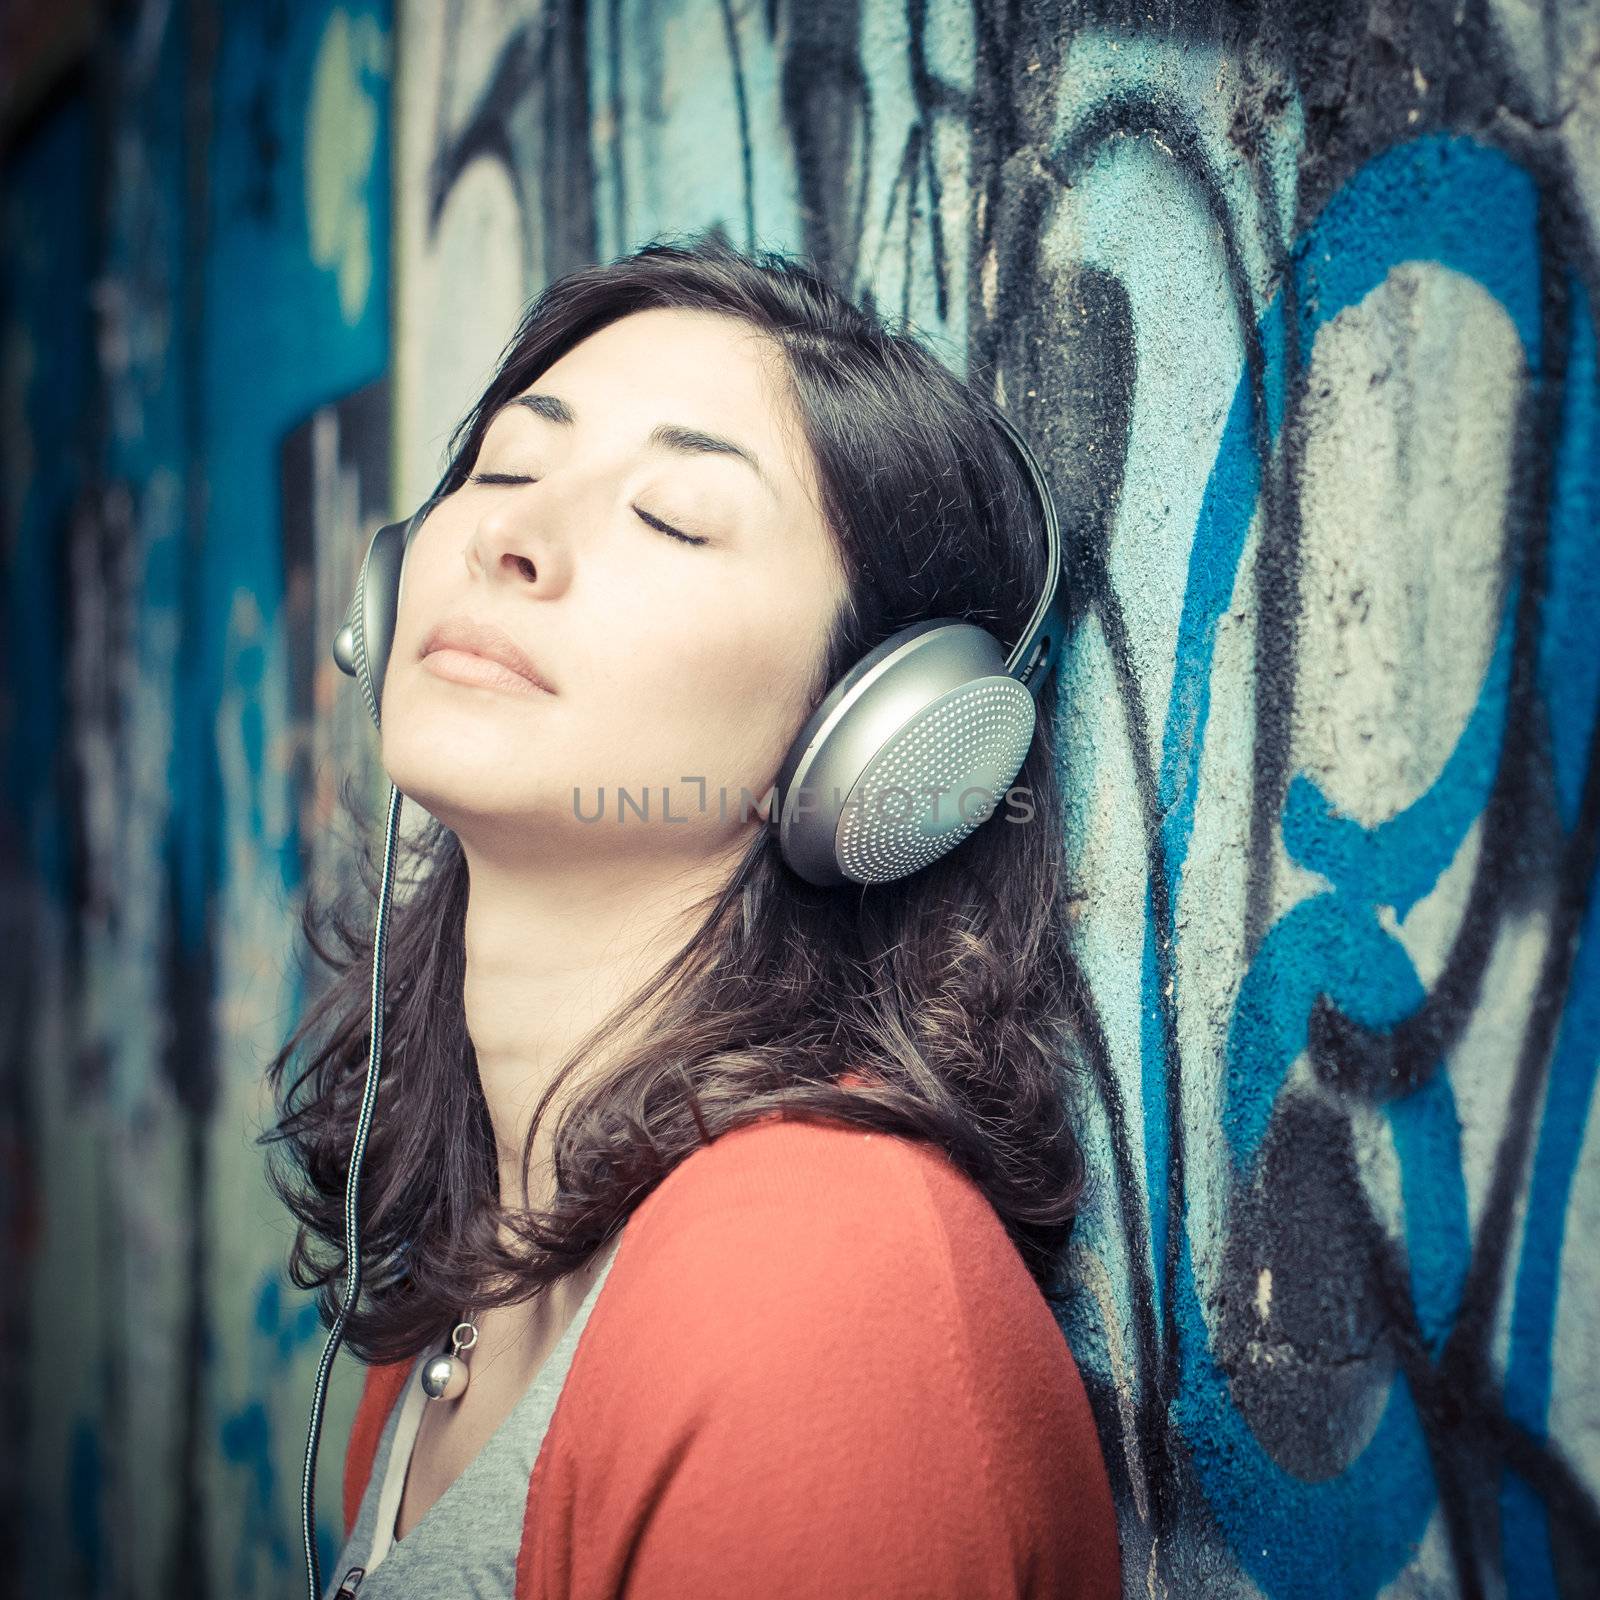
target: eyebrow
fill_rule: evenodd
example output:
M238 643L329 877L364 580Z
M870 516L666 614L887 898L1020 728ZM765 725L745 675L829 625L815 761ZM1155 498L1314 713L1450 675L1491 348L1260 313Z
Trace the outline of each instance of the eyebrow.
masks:
M720 455L742 461L751 468L773 496L777 498L777 490L752 451L732 440L699 429L673 423L661 423L651 430L645 442L649 448L670 450L689 455ZM553 394L531 391L514 397L498 409L502 412L513 407L521 407L547 420L572 427L577 417L565 400Z

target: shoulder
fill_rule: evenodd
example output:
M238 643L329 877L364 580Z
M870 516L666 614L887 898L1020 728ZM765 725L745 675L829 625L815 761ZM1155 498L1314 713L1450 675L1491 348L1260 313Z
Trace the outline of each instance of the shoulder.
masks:
M608 1498L623 1492L616 1465L624 1457L653 1513L671 1508L668 1567L701 1535L736 1524L753 1529L750 1557L788 1558L834 1538L845 1565L898 1540L897 1562L972 1562L1031 1572L1064 1537L1100 1548L1115 1526L1097 1439L1075 1364L1048 1307L987 1198L939 1149L839 1123L773 1117L728 1133L685 1160L633 1214L573 1366L550 1443L577 1487L591 1463L609 1463ZM809 1524L791 1526L791 1505L809 1506Z
M635 1214L614 1267L618 1327L651 1328L655 1350L668 1354L685 1407L704 1412L708 1399L731 1420L719 1436L732 1451L763 1439L791 1453L813 1450L819 1474L844 1456L881 1473L888 1438L936 1447L935 1435L970 1442L974 1426L967 1345L959 1305L966 1293L952 1237L991 1224L991 1247L1011 1249L998 1219L974 1188L970 1208L952 1169L947 1179L934 1153L911 1141L839 1123L776 1117L735 1130L692 1155ZM742 1414L765 1419L748 1435L736 1419Z
M1000 1269L1017 1291L1033 1285L991 1205L944 1154L925 1144L840 1123L773 1117L736 1129L688 1157L634 1213L614 1272L641 1293L670 1289L673 1300L692 1317L687 1287L700 1289L705 1307L741 1306L803 1317L809 1327L840 1318L859 1331L862 1316L891 1317L961 1294L964 1271L1008 1253L1022 1281ZM788 1304L805 1292L804 1306Z
M896 1224L927 1223L920 1192L912 1179L914 1167L944 1158L919 1143L841 1122L773 1115L728 1132L685 1159L640 1206L631 1222L642 1223L641 1232L670 1229L706 1216L724 1217L730 1204L794 1218L797 1227L810 1228L822 1223L859 1221L859 1208L870 1201L888 1207L888 1220Z
M963 1234L1001 1228L999 1219L977 1187L954 1166L947 1154L926 1143L834 1121L772 1115L733 1130L693 1153L645 1200L632 1220L643 1234L671 1230L705 1217L727 1219L729 1206L763 1213L769 1226L787 1226L800 1233L838 1227L859 1238L864 1235L864 1207L874 1208L874 1229L933 1236L947 1222Z
M654 1326L679 1325L695 1339L726 1343L728 1310L740 1308L747 1332L762 1320L803 1328L812 1338L831 1330L856 1342L871 1327L923 1344L937 1342L940 1356L1002 1361L1028 1328L1054 1346L1064 1346L1047 1305L987 1197L945 1152L927 1143L835 1122L771 1117L724 1135L685 1160L633 1214L614 1267L616 1306L647 1312Z
M883 1317L896 1318L913 1309L920 1323L939 1311L960 1312L980 1338L986 1326L1015 1332L1019 1313L1060 1342L1048 1307L988 1198L944 1151L928 1143L837 1122L771 1117L727 1133L687 1158L631 1217L615 1270L626 1282L662 1286L698 1284L719 1300L726 1292L754 1305L812 1288L807 1316L823 1319L849 1311L854 1327L864 1308L851 1304L854 1285Z

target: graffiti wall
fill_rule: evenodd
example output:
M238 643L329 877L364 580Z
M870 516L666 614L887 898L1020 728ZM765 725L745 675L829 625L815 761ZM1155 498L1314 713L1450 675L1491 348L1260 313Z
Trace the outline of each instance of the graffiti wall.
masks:
M1073 636L1061 666L1086 1025L1076 1083L1093 1184L1067 1260L1061 1323L1088 1382L1117 1492L1128 1596L1570 1597L1600 1593L1600 1122L1600 649L1600 12L1578 0L1295 6L615 4L150 2L125 8L9 136L1 179L6 901L0 1204L17 1272L0 1275L5 1428L0 1564L27 1593L285 1595L299 1583L299 1464L321 1330L282 1272L289 1235L261 1176L262 1070L302 1003L294 920L306 884L348 868L328 828L342 776L377 785L365 715L326 652L369 531L432 489L446 441L533 293L562 272L665 234L717 226L734 242L807 252L862 299L908 317L956 371L986 372L1053 477L1068 537ZM333 1556L339 1463L360 1373L340 1356L321 1451L319 1541Z
M3 448L5 527L6 926L13 957L4 976L4 1321L13 1357L4 1375L5 1483L0 1583L23 1595L285 1595L299 1579L298 1494L316 1316L283 1273L291 1230L269 1193L253 1136L269 1111L261 1071L300 999L290 935L300 887L314 868L340 740L354 743L359 723L331 706L333 666L317 643L388 501L389 16L372 5L125 6L8 142L4 174ZM322 1483L335 1482L355 1395L348 1373L331 1403ZM335 1541L337 1506L323 1491L321 1538Z

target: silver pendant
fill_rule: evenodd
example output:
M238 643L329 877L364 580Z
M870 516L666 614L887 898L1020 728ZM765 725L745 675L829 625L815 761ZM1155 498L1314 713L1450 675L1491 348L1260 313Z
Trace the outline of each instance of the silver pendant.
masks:
M455 1400L464 1392L469 1384L469 1371L461 1353L475 1346L477 1339L477 1327L469 1320L456 1325L451 1335L453 1352L440 1354L430 1359L423 1367L420 1382L429 1399Z

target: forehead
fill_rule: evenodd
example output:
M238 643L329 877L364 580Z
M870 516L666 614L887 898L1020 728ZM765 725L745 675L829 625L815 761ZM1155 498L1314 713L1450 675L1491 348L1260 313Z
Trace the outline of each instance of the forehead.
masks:
M680 395L686 403L708 407L732 421L745 401L757 396L769 401L775 399L781 354L772 339L739 317L700 310L658 307L625 315L594 331L565 352L545 372L596 383L610 377L640 391Z
M537 428L582 434L602 432L627 445L754 461L751 484L765 480L766 489L790 512L818 504L814 465L788 385L782 353L772 339L739 318L709 312L654 308L618 319L578 342L493 415L492 423L511 415Z

